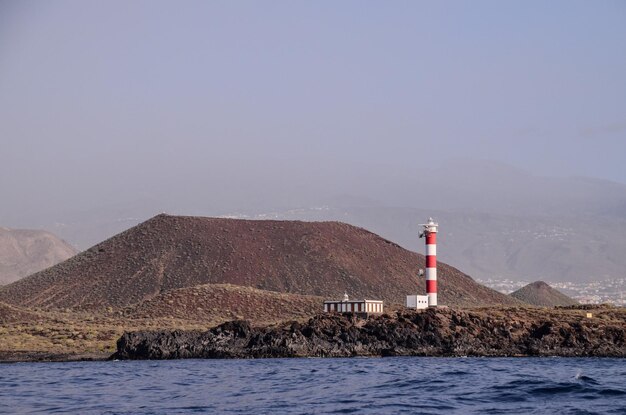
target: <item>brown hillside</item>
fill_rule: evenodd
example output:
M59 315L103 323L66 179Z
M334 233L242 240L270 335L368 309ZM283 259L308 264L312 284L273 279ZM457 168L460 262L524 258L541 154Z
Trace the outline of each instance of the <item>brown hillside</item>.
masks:
M183 320L192 320L212 325L235 319L245 319L257 324L269 324L286 320L307 318L320 312L323 308L324 299L320 297L274 292L227 284L206 284L193 287L172 290L134 306L128 307L122 311L125 317L136 319L152 319L173 318Z
M76 250L67 243L48 232L37 230L25 230L9 229L0 227L0 284L6 284L47 268L67 259L76 254Z
M542 281L536 281L525 286L510 294L512 297L529 304L544 307L565 306L576 305L580 303L555 289L551 287L546 283Z
M8 323L29 322L36 321L42 319L38 314L30 311L21 309L21 308L3 303L0 302L0 324L4 325Z
M424 280L416 277L417 269L424 266L424 257L360 228L336 222L262 221L159 215L111 238L60 264L0 289L0 301L27 306L94 309L106 307L122 308L150 299L170 290L210 283L224 283L280 292L338 298L346 291L354 298L382 299L389 303L403 304L407 294L424 292ZM500 304L519 304L517 300L480 285L457 269L440 263L439 272L440 303L455 306L470 306Z

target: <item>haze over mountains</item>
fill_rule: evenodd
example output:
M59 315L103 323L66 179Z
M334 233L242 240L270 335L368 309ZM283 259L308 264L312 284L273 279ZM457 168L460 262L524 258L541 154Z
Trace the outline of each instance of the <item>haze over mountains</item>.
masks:
M369 229L409 249L422 253L423 243L417 237L418 225L431 215L441 222L441 241L440 258L477 278L504 277L523 280L582 281L623 277L626 264L626 193L626 185L603 180L583 178L542 177L497 162L459 160L441 162L437 168L405 170L391 166L363 166L359 169L351 169L337 163L319 166L279 161L262 169L256 168L254 176L242 175L236 166L225 167L218 175L213 168L189 167L184 185L177 186L175 181L165 181L160 190L152 190L133 197L125 191L111 200L95 199L96 205L78 204L64 212L59 205L48 210L13 213L14 223L33 223L51 230L83 249L87 248L160 212L213 216L223 215L236 217L311 220L339 220Z

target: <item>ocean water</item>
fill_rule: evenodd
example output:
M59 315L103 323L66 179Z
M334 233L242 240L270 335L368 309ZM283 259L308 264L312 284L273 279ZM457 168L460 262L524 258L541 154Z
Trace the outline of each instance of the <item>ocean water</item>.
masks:
M626 414L626 359L566 358L449 358L396 357L390 358L217 360L135 361L0 364L0 413L153 414L223 413L257 414L354 413L381 414L406 413L423 414Z

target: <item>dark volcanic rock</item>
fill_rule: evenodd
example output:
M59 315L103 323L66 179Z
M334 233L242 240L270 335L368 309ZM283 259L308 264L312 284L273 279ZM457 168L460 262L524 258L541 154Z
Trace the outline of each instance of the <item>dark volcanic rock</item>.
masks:
M353 315L324 314L312 318L305 324L293 322L276 327L254 328L245 321L228 322L205 332L166 331L125 333L118 341L117 351L112 358L125 359L222 358L388 356L404 355L427 356L603 356L626 357L626 310L612 308L600 309L596 317L589 319L579 310L555 309L549 311L519 308L493 309L465 311L448 309L431 309L420 312L406 312L363 319Z

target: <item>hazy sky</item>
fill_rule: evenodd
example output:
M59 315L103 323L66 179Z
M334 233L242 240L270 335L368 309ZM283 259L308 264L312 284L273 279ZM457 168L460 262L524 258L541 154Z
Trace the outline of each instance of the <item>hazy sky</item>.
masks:
M62 207L64 203L81 206L149 196L158 191L175 196L226 187L232 179L240 192L262 192L254 178L282 179L287 189L313 182L323 171L393 169L404 171L437 165L441 160L463 157L496 160L544 175L597 177L626 183L626 1L461 1L457 2L277 1L0 1L0 193L7 222L12 213L46 205Z

